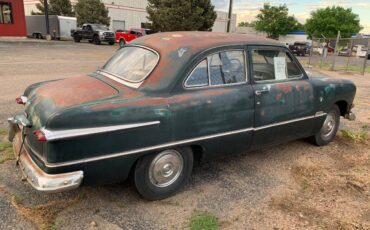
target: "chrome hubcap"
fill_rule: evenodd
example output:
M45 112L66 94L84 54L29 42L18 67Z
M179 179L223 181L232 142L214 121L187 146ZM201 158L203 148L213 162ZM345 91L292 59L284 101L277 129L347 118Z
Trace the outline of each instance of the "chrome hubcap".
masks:
M323 136L330 136L334 130L335 126L335 115L332 111L331 113L327 114L327 116L322 127L321 132Z
M150 182L155 186L160 187L165 187L170 185L176 181L179 177L182 171L183 167L183 160L182 156L178 151L174 150L165 150L157 155L150 164L149 175Z

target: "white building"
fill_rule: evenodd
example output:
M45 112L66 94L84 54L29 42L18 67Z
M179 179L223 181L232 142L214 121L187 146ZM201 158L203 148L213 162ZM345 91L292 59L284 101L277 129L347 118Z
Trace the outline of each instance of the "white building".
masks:
M142 28L144 23L148 22L146 8L148 4L147 0L101 0L109 10L109 16L111 19L110 28L114 31L118 29ZM219 32L226 32L227 28L228 16L228 12L221 12L217 11L217 18L215 22L212 30ZM36 4L40 2L37 0L24 0L25 10L25 15L31 15L32 10L37 12ZM231 29L232 32L235 32L236 24L236 14L233 14L232 18ZM72 4L76 4L77 0L71 0Z

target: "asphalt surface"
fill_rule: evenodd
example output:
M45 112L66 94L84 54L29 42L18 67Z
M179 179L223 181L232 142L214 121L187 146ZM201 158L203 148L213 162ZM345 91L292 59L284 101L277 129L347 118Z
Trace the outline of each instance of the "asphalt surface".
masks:
M275 196L295 191L298 187L291 170L295 162L308 154L321 154L333 150L337 143L321 148L315 147L303 140L299 140L265 149L238 155L231 155L223 159L195 166L192 176L188 183L177 195L161 201L150 202L141 198L129 182L112 185L82 187L72 191L55 194L44 194L36 192L31 186L21 180L20 173L13 160L0 164L0 229L30 229L45 228L68 229L179 229L188 228L190 215L195 211L208 211L220 219L222 229L316 229L321 226L309 221L302 221L296 212L287 214L275 209L271 206L271 201ZM40 81L77 76L91 72L102 66L118 47L106 45L98 46L86 43L59 42L51 44L0 44L0 123L0 127L6 127L6 118L22 108L13 101L29 84ZM360 107L361 124L369 123L369 107ZM360 81L365 81L359 76L342 75ZM367 90L370 84L366 81L361 90Z

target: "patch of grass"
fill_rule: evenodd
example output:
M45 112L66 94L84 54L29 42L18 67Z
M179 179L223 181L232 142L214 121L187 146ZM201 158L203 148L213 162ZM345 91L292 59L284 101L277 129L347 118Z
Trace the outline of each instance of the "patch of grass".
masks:
M367 125L364 125L363 124L362 129L366 129L370 127L366 124Z
M341 129L342 136L347 139L355 142L359 142L363 143L367 142L368 138L368 132L364 131L355 131L347 130L343 129L342 131Z
M14 159L13 148L12 143L8 142L1 142L0 140L0 164L1 164L9 160L13 160ZM4 153L1 153L2 152Z
M23 200L23 198L19 196L15 195L13 197L13 202L14 200L15 204L19 205L22 204Z
M193 213L190 220L190 229L195 230L212 230L219 229L220 227L220 223L217 217L210 213L206 212L199 212L197 211Z
M8 132L7 129L3 128L0 128L0 135L5 135L3 136L7 135Z

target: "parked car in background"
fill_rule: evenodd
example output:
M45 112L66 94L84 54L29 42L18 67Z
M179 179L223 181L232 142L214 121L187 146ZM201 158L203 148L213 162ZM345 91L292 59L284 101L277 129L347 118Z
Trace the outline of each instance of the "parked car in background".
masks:
M346 57L352 56L352 53L351 49L347 48L345 48L340 51L338 53L339 56L348 56Z
M289 45L289 49L295 54L299 56L304 56L309 53L309 43L305 42L296 42L292 45Z
M73 38L75 42L79 42L82 40L87 40L91 43L98 45L102 44L100 43L102 42L106 42L110 44L110 45L114 45L115 41L115 32L111 31L105 26L101 24L93 24L85 23L87 24L83 24L82 28L79 28L75 30L71 30L71 35Z
M343 80L307 74L290 50L276 41L256 36L211 32L171 32L155 34L133 40L115 53L101 69L89 75L37 83L29 86L16 101L24 106L19 113L8 119L10 125L9 140L13 142L15 155L24 176L35 189L47 192L58 192L89 184L121 182L131 176L139 194L150 200L163 199L176 193L189 178L195 161L206 161L299 138L309 138L312 143L321 146L330 143L335 136L339 126L341 116L354 120L354 115L351 110L357 87L349 80Z
M73 29L77 27L77 21L76 17L70 17L53 15L49 15L49 24L50 34L53 39L64 40L68 40L72 39L70 32L72 28ZM44 15L32 15L30 16L26 16L26 22L27 36L32 38L41 39L45 38L47 34L46 31L46 24Z
M120 47L123 47L126 43L131 41L135 39L145 35L152 34L152 31L149 29L140 28L138 29L132 28L128 30L117 30L115 33L116 38L116 42L119 43Z

